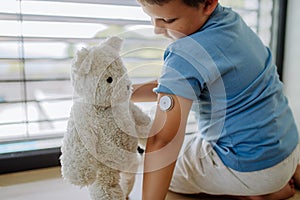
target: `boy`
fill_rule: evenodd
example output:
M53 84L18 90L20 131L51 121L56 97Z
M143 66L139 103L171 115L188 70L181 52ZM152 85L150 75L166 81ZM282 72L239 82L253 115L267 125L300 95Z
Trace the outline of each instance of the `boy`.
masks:
M235 12L218 4L218 0L139 0L144 12L150 16L155 29L155 33L164 35L174 41L166 50L164 56L164 67L157 86L155 81L148 84L134 86L133 101L156 100L156 95L152 91L152 87L157 94L158 105L152 128L147 142L144 167L143 192L143 200L164 200L168 189L180 193L203 193L219 195L229 195L238 199L287 199L295 194L294 185L299 185L299 167L298 132L292 114L282 90L282 85L278 77L269 49L264 46L259 39ZM185 128L188 114L194 102L193 108L198 116L198 133L185 136Z

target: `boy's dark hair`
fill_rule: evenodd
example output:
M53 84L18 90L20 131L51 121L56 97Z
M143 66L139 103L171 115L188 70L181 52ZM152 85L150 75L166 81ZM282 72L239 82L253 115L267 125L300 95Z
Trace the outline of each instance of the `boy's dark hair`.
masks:
M171 1L173 0L137 0L142 4L146 4L144 3L153 4L162 5ZM198 4L204 3L207 1L205 0L182 0L182 2L183 2L187 5L193 7L197 7L200 5Z

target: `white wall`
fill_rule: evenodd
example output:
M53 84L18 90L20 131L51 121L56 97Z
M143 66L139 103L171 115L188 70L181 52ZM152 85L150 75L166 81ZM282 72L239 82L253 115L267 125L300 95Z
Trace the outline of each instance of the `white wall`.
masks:
M288 0L287 22L286 43L285 49L284 72L283 80L285 84L286 94L287 95L294 114L296 119L299 131L300 131L300 48L300 23L299 25L300 14L299 10L300 6L300 0Z

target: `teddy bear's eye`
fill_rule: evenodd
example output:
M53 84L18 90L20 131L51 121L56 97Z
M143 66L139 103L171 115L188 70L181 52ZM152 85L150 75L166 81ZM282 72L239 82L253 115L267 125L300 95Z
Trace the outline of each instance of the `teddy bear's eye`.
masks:
M108 77L106 81L109 83L112 83L113 82L113 78L112 77Z

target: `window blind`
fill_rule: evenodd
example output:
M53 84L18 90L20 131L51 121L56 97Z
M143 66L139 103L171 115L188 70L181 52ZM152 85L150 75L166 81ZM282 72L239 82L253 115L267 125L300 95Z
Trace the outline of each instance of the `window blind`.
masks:
M149 18L142 11L135 0L22 0L16 1L2 0L0 10L0 135L0 154L14 151L46 148L60 144L60 139L66 131L66 125L72 103L72 89L69 78L70 74L71 61L76 51L81 48L99 43L108 36L117 35L125 39L124 47L121 53L131 78L137 82L155 78L159 76L162 63L162 57L165 47L171 42L159 36L154 36ZM272 46L272 32L274 20L273 14L274 0L221 0L220 4L230 6L239 12L252 29L257 32L267 46Z

